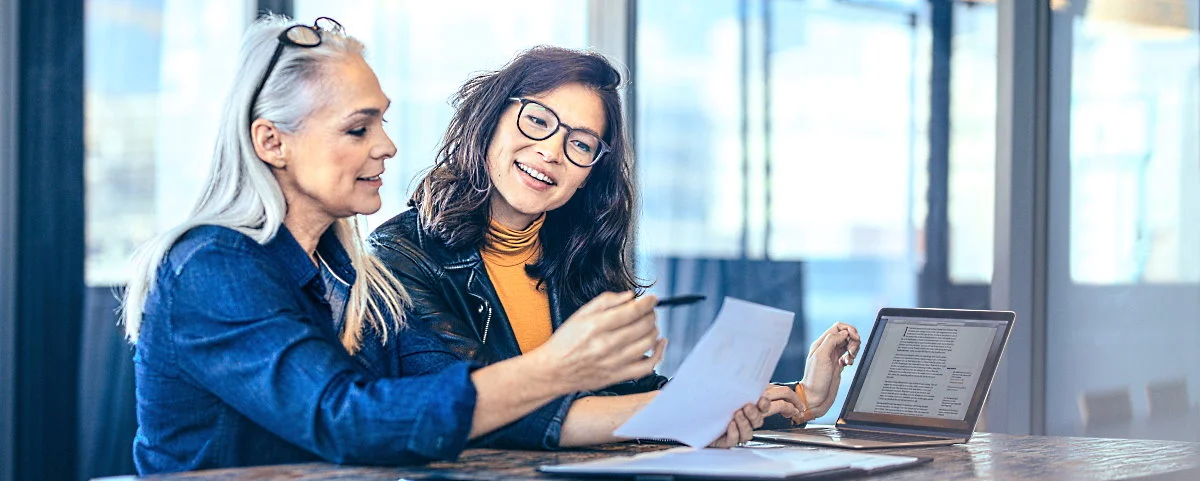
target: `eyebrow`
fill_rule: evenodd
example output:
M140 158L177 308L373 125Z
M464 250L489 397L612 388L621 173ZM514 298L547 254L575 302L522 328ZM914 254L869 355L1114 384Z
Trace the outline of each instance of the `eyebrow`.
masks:
M572 129L576 131L586 132L594 136L602 142L606 142L603 135L596 131L588 127L578 127L570 126L567 124L563 124L560 119L560 124L569 126Z
M561 115L555 110L541 101L543 100L529 98L544 109L552 113L559 118L559 122L560 124L568 127L573 130L589 133L600 139L605 138L600 133L588 127L579 127L565 123L561 119Z
M600 133L595 131L590 128L586 127L573 127L572 125L571 129L578 131L582 131L593 135L600 139L603 139L603 137Z
M372 108L366 108L360 109L350 113L345 117L348 119L358 116L363 116L376 117L381 116L383 112L390 108L391 100L389 99L387 104L384 109Z

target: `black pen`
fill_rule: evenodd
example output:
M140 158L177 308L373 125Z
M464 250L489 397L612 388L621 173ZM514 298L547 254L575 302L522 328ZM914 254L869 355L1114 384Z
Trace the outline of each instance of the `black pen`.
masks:
M688 295L683 295L659 299L655 307L668 307L684 305L695 303L707 298L703 295L690 294Z

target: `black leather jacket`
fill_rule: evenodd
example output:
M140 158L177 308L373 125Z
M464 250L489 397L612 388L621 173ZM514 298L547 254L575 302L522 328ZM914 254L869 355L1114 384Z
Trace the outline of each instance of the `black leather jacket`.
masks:
M452 250L441 240L428 234L421 226L416 210L410 209L391 219L374 231L368 240L376 255L404 285L414 303L408 311L408 322L418 324L439 333L450 349L462 358L488 364L518 356L521 352L510 324L477 249L471 248ZM648 376L608 387L595 394L630 394L660 389L668 379L653 373ZM552 328L556 329L580 307L562 298L553 282L547 282Z

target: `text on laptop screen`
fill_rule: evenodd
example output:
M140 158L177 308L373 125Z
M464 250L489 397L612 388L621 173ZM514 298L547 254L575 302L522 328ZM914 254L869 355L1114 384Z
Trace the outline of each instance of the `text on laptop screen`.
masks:
M954 321L940 321L892 320L885 325L874 362L875 367L866 377L857 406L857 411L963 420L996 330L992 327L970 326Z
M913 425L954 430L973 429L1007 333L1007 323L998 321L919 318L882 316L872 335L875 339L861 366L843 413L845 419L887 424Z

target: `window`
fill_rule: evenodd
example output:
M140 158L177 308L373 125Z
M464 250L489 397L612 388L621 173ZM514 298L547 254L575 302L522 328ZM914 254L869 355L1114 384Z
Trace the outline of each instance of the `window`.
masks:
M734 295L797 312L797 323L774 379L799 380L808 343L836 321L850 323L867 335L879 307L917 305L920 275L929 256L941 256L949 270L936 288L945 289L953 283L988 284L991 276L995 131L995 6L944 2L955 16L954 30L940 33L954 39L950 85L933 85L931 6L921 1L802 2L779 0L731 0L698 4L682 0L637 3L637 165L643 205L637 249L641 277L657 282L653 288L662 295L696 291L715 297L705 306L673 309L659 315L675 347L696 341L725 295ZM947 129L950 137L948 175L950 244L927 253L931 102L934 87L953 91ZM669 374L681 361L686 349L668 352L662 370ZM986 289L970 292L986 297Z
M1132 411L1131 426L1106 435L1137 438L1195 440L1195 399L1200 380L1200 357L1195 348L1200 338L1200 145L1200 0L1158 2L1094 0L1056 12L1052 18L1049 203L1047 274L1046 427L1048 434L1105 434L1081 430L1083 399L1101 392L1120 392ZM1179 402L1191 415L1154 421L1154 385L1181 385Z
M183 0L89 0L87 4L87 45L87 61L87 281L91 286L124 285L128 260L134 249L153 235L180 223L193 206L209 167L221 108L236 69L236 52L257 4L246 0L187 1ZM467 1L436 2L340 2L301 0L295 2L296 19L303 22L322 15L334 17L367 46L367 57L393 103L386 128L400 151L387 167L383 208L367 221L371 227L404 210L415 175L432 164L435 148L452 114L448 99L472 73L499 67L522 50L542 43L581 48L588 44L587 3L583 0L521 5Z
M295 0L296 20L309 21L319 16L330 16L343 24L349 34L366 44L366 59L379 77L383 91L392 101L385 127L398 149L397 156L386 165L382 207L378 213L368 217L367 224L371 229L404 210L418 174L432 165L436 150L452 114L449 99L472 74L499 68L522 50L544 43L574 48L586 48L588 40L587 1L581 0L529 3L490 2L462 0L432 2L418 1L387 1L339 2L324 0Z
M948 279L953 284L990 284L993 270L995 199L997 64L997 21L995 4L956 3L953 12L953 50L951 58L951 105L948 210Z
M1071 217L1070 226L1071 278L1078 283L1098 284L1200 282L1200 195L1200 129L1197 125L1200 100L1200 54L1194 22L1189 27L1186 7L1181 2L1176 13L1164 7L1161 16L1147 7L1148 18L1123 19L1114 15L1139 13L1136 8L1126 13L1113 2L1100 1L1075 23L1071 92Z
M186 0L90 0L86 1L85 113L86 177L86 279L89 286L124 285L128 261L134 249L155 234L180 223L190 211L207 174L223 102L213 102L213 98L224 98L234 75L238 47L252 9L246 0L217 0L198 2Z

